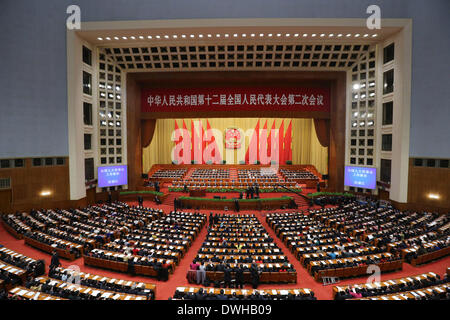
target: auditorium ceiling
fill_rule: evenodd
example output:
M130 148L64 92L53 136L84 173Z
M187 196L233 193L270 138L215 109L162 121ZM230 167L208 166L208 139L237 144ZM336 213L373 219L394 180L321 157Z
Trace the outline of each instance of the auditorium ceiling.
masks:
M106 29L102 23L90 23L78 33L82 38L99 47L101 52L111 60L116 62L122 70L133 72L216 71L275 70L312 71L316 70L339 71L349 69L368 52L373 49L375 44L399 31L400 27L393 23L380 29L368 29L365 25L365 20L358 19L350 20L350 25L342 26L339 20L326 20L313 22L306 19L249 19L244 26L236 26L237 20L183 20L147 22L153 26L144 28L145 22L122 22L122 29Z

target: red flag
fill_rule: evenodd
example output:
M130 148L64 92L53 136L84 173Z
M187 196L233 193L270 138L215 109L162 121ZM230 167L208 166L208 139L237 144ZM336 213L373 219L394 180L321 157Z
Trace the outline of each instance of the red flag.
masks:
M286 134L284 138L284 157L285 161L292 161L292 149L291 145L292 129L292 120L291 120L287 129Z
M260 121L258 118L257 124L255 128L255 130L250 140L245 157L245 161L247 165L248 164L252 161L251 165L252 164L259 159L259 155L258 157L259 151L259 127ZM250 152L252 152L252 154L250 157ZM253 153L257 152L256 153L256 154Z
M268 135L267 130L267 119L262 130L260 134L260 138L259 140L260 144L259 155L259 159L261 164L266 164L271 162L269 160L268 162L267 145L267 139Z
M284 148L283 144L284 140L284 119L283 119L279 129L278 138L278 147L279 163L280 165L284 164Z
M272 150L271 143L272 131L276 130L275 129L275 121L274 119L272 126L272 127L268 135L267 142L267 154L270 160L271 158L272 160L272 156L271 152Z

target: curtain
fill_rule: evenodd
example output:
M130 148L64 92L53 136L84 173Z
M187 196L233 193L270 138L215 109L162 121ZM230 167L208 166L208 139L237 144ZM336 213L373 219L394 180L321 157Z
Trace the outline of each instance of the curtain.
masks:
M249 129L255 129L259 120L261 130L267 121L267 128L283 129L283 135L289 137L287 131L291 126L292 130L290 138L283 141L291 141L292 159L292 164L313 164L321 174L328 174L328 148L321 145L317 136L314 124L314 119L250 118L212 118L210 119L191 119L184 119L185 126L190 135L192 131L191 125L194 124L194 131L199 136L202 128L206 130L208 121L211 128L218 130L214 136L220 152L222 159L226 159L226 164L239 164L240 160L245 160L246 148L250 143L252 135L245 135L245 140L244 147L237 149L225 149L224 135L227 128L239 128L245 131ZM143 172L148 172L153 164L168 164L172 163L172 150L175 145L172 135L175 128L175 120L178 128L183 128L183 119L157 119L154 128L153 138L148 146L143 148ZM282 149L289 150L288 146L284 145ZM201 127L198 122L201 121Z

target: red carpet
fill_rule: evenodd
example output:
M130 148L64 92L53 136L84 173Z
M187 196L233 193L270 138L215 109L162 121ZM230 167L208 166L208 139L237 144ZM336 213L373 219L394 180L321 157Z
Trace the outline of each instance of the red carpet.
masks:
M170 274L169 281L165 282L158 281L152 278L135 276L137 277L132 277L125 274L89 267L84 265L83 258L71 262L61 259L61 263L65 267L72 265L78 265L81 271L105 276L115 278L153 283L157 285L156 294L156 299L161 300L166 300L173 295L177 286L190 286L186 279L186 275L190 264L201 246L206 236L206 225L176 268L174 274ZM297 284L283 285L278 285L270 284L260 285L258 289L275 288L279 289L286 288L308 288L312 289L319 300L332 299L332 286L324 286L313 279L275 234L265 221L265 214L268 212L240 212L240 214L249 213L255 213L270 235L288 258L297 271ZM409 276L423 273L431 271L442 276L450 265L450 257L419 267L413 267L405 262L403 265L403 270L398 272L385 274L381 274L381 281ZM18 240L13 237L0 225L0 244L10 249L35 259L44 259L46 262L47 270L50 263L50 255L25 245L23 240ZM338 285L343 285L363 283L368 279L364 277L340 281ZM152 202L144 202L144 206L161 208L167 212L172 209L167 205L156 205ZM208 214L211 210L199 210ZM214 210L214 213L224 213L224 211L220 211ZM249 285L245 285L247 289L252 287ZM133 205L137 203L129 203Z

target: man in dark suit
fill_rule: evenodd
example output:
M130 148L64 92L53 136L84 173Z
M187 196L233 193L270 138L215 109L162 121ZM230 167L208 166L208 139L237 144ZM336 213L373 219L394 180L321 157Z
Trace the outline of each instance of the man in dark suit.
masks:
M244 284L244 276L242 266L240 263L238 267L236 270L235 274L236 288L244 289L243 288Z
M230 265L226 265L225 267L224 274L224 279L225 287L230 288L231 286L231 270L229 266Z
M139 195L138 198L138 205L142 207L143 205L143 197Z
M221 288L220 293L217 297L218 300L228 300L228 298L225 294L224 296L224 290L222 289Z
M52 257L51 259L50 270L54 270L53 269L61 266L61 263L60 263L58 255L56 251L53 251Z

